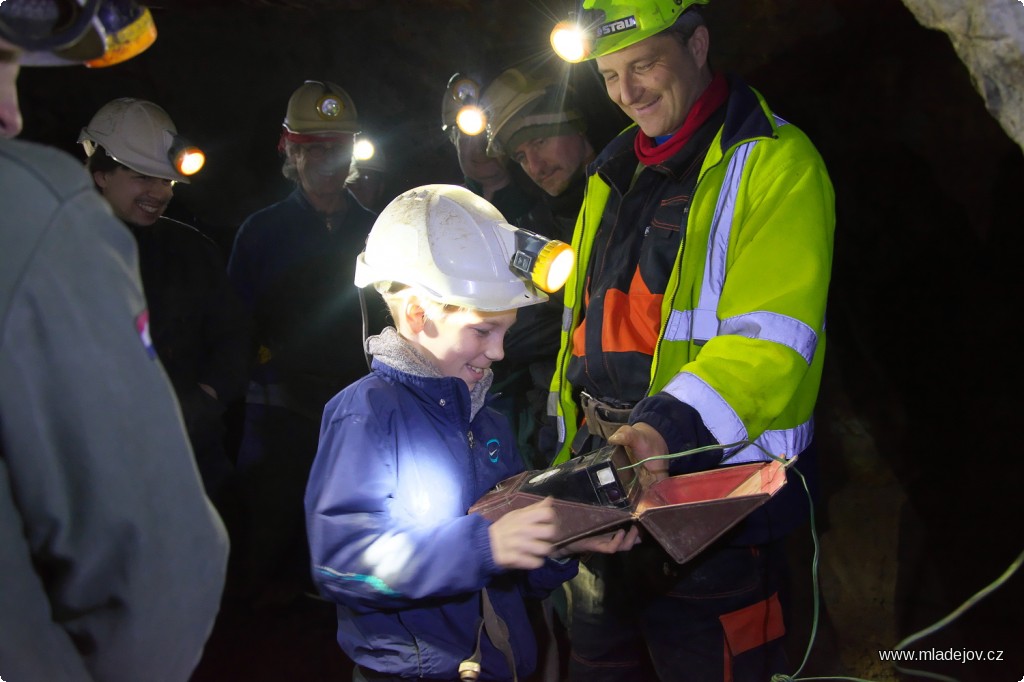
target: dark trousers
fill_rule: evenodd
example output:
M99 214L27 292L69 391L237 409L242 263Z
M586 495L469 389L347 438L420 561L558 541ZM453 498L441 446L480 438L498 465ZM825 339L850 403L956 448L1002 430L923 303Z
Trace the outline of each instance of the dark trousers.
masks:
M304 496L309 474L318 446L319 422L281 407L248 404L236 470L237 522L233 538L236 572L242 593L258 598L261 591L268 589L296 594L312 588L308 543L305 531Z
M787 663L783 647L784 624L777 589L784 577L785 551L782 542L752 547L714 545L684 565L677 564L649 539L628 553L592 556L569 585L571 608L569 632L572 654L569 666L571 682L766 682L772 674L786 672Z

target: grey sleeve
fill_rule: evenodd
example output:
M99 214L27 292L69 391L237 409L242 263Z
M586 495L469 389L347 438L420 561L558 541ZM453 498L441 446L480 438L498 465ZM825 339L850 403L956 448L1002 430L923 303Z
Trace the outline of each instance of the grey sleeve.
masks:
M0 324L0 426L2 433L0 473L0 675L7 680L185 681L197 663L219 607L228 550L224 527L203 492L171 386L145 341L145 308L133 240L89 186L49 214L4 288Z

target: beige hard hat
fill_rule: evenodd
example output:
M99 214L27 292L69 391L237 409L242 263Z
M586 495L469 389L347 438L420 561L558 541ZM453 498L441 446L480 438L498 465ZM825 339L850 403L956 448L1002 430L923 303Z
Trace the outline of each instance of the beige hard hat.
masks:
M550 87L556 85L553 80L536 77L513 68L503 72L484 90L481 100L482 105L487 115L487 132L488 144L487 153L492 156L497 156L505 152L501 148L499 135L513 117L529 105L544 97Z
M293 92L289 100L283 124L286 132L299 135L354 134L360 131L355 105L348 93L334 82L309 80Z
M177 161L183 152L199 152L196 148L190 145L179 135L173 121L164 109L149 101L132 98L119 98L105 104L81 131L77 141L84 146L87 156L92 156L99 145L115 161L143 175L188 183L190 178L181 171Z

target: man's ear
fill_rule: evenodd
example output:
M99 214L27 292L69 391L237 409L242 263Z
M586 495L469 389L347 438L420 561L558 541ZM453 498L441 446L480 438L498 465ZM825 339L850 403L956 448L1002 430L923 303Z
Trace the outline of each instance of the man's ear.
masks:
M710 38L707 27L703 25L698 25L687 42L686 46L699 68L703 68L708 59Z
M106 171L101 171L97 170L92 172L92 177L97 187L101 189L105 189L107 185L107 175Z

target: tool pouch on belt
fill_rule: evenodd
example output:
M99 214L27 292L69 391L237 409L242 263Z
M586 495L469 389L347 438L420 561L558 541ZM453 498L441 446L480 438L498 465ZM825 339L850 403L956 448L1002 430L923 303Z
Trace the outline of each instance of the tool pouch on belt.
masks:
M622 426L627 424L632 411L632 406L622 403L616 405L594 398L584 391L580 395L580 403L586 419L573 441L571 449L576 454L580 454L583 450L583 445L591 435L606 440Z

